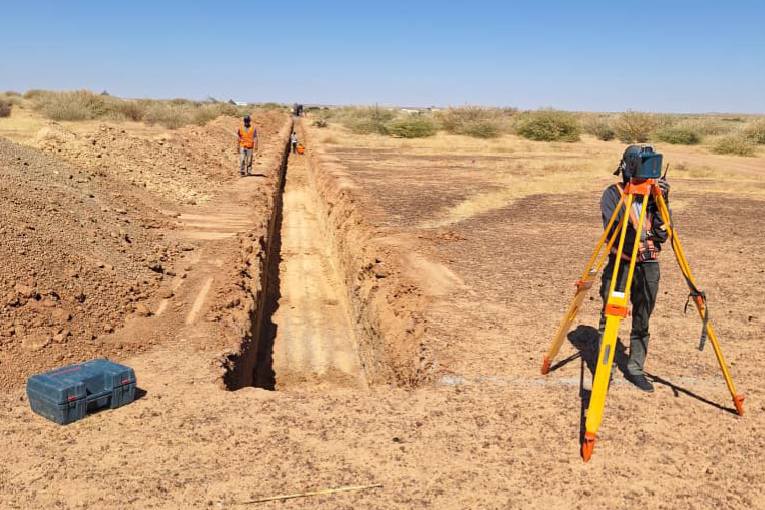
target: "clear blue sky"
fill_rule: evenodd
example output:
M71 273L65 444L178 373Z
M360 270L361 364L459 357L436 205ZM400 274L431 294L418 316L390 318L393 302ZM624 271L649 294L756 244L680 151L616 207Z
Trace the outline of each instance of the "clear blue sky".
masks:
M765 112L765 2L753 1L539 1L329 1L91 1L4 2L0 20L0 90L87 88L130 97L234 98L239 100L345 104L450 105L472 104L616 111L627 109L685 112Z

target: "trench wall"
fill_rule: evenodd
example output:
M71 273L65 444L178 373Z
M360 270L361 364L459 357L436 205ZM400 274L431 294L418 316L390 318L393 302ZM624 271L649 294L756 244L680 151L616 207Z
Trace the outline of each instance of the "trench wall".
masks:
M213 360L213 369L220 384L226 389L232 390L254 385L254 376L258 358L259 340L267 319L266 312L269 308L269 280L272 276L270 269L279 255L276 243L282 210L282 195L289 151L289 137L294 123L290 118L278 134L276 149L267 172L271 177L266 184L266 211L261 222L250 231L238 235L238 251L231 262L235 273L234 283L228 291L228 302L237 302L236 309L224 315L222 332L228 349Z
M344 284L355 327L360 358L369 383L413 387L433 379L435 367L434 359L426 341L427 322L425 316L426 299L420 289L402 274L404 260L395 249L379 240L380 234L364 220L359 196L348 171L338 160L327 155L315 145L301 119L296 125L300 138L307 145L308 170L310 187L316 194L324 236L330 245L336 269Z

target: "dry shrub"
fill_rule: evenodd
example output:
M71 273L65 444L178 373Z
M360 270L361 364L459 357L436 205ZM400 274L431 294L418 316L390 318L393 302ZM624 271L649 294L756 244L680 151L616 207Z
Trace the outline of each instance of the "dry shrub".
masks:
M60 121L77 121L93 119L104 116L108 110L105 103L104 97L85 90L67 92L35 92L31 97L35 107L47 118Z
M117 120L143 121L145 117L148 103L147 101L125 100L116 100L111 106L111 113L110 117Z
M371 108L345 108L339 115L340 122L346 127L356 134L388 134L388 129L387 125L395 118L395 113L388 109L383 109L376 107Z
M325 128L329 126L328 121L324 118L319 118L315 120L314 120L312 124L312 126L320 128Z
M616 135L615 131L612 126L610 120L606 117L595 114L583 114L580 121L583 132L592 135L601 140L606 141L613 140Z
M0 99L0 118L8 117L11 115L12 107L13 106L11 102L5 99Z
M105 94L96 94L85 90L66 92L30 91L24 96L29 96L35 108L48 118L55 120L77 121L82 120L101 119L143 121L152 124L156 123L172 129L191 124L203 125L215 118L222 115L238 116L241 112L236 106L216 101L198 102L180 98L165 101L157 100L125 100Z
M38 89L30 89L23 94L24 99L34 99L37 97L48 94L52 93L52 92L44 90Z
M619 140L625 143L644 143L648 141L652 133L658 126L660 122L656 115L640 112L628 111L621 114L616 120L614 124L614 129Z
M386 128L390 135L405 138L418 138L432 136L437 132L437 126L432 119L426 116L418 115L413 115L396 119L387 124Z
M692 128L685 125L677 125L658 129L655 133L656 138L661 141L673 144L694 145L701 142L701 135Z
M740 122L734 118L722 118L724 119L709 117L694 117L683 120L679 125L686 127L696 132L701 136L717 136L729 134L739 128L736 124Z
M188 124L192 124L191 110L188 106L182 103L164 102L154 102L147 110L144 120L150 124L159 124L169 129L176 129Z
M745 127L743 131L745 137L754 143L759 144L765 144L765 119L760 119L755 121L754 121Z
M557 141L574 142L580 140L580 127L576 117L571 113L554 110L537 110L539 111L527 112L521 117L516 126L516 130L519 135L525 138L538 141Z
M500 135L502 131L502 121L500 112L486 108L467 106L468 107L450 108L442 112L438 112L438 119L442 127L449 133L474 137L479 138L494 138Z
M721 138L715 142L711 149L714 154L745 156L750 157L755 155L756 144L744 135L730 135Z

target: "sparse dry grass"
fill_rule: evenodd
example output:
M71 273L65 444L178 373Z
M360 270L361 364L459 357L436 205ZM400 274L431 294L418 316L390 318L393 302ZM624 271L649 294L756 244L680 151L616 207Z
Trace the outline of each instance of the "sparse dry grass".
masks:
M421 159L411 159L413 168L425 155L450 167L450 156L454 156L456 166L467 165L475 168L476 176L483 180L490 179L495 188L472 195L457 205L441 211L438 219L431 219L421 226L428 227L444 226L503 207L529 195L577 193L583 191L597 192L614 179L612 174L626 145L618 141L601 141L589 136L574 143L533 141L509 134L488 140L440 132L429 138L405 140L383 136L355 134L332 123L329 128L313 129L313 133L322 143L350 150L359 148L388 149L375 158L375 165L382 169L391 166L407 165L407 155L417 156ZM719 194L731 193L753 197L765 197L765 157L745 158L709 154L708 147L703 145L677 145L659 143L657 148L671 165L670 180L696 191ZM673 208L682 208L684 203L676 194L673 198ZM466 155L474 158L464 164Z
M127 100L107 95L93 93L86 90L59 92L33 90L27 92L24 97L46 118L59 121L82 121L100 119L116 121L143 121L151 124L156 123L170 129L175 129L185 125L193 124L202 125L221 115L237 116L241 114L241 109L229 104L220 102L200 102L183 99L161 100Z

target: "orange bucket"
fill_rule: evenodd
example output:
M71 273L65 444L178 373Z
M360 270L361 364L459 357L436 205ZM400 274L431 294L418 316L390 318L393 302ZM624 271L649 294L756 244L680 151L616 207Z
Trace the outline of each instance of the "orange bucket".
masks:
M305 151L305 147L301 144L298 144L296 148L298 154L302 155Z

